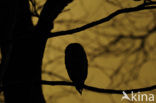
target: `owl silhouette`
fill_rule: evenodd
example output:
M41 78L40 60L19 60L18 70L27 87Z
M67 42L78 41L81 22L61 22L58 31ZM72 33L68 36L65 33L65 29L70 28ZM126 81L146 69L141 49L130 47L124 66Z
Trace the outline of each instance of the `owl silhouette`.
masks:
M80 94L82 94L83 86L84 88L84 83L87 77L88 71L88 62L86 54L84 48L80 45L82 44L76 43L71 43L73 44L69 44L66 48L65 53L65 63L68 74L74 85L77 90Z

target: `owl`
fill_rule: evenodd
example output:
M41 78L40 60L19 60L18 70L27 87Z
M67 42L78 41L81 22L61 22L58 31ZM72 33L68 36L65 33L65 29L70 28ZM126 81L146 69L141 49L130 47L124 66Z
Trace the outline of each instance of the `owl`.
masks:
M88 71L88 62L86 54L84 48L78 43L71 43L73 44L69 44L66 48L65 53L65 64L69 77L72 81L75 87L80 94L82 94L83 86L84 88L84 83L87 77Z

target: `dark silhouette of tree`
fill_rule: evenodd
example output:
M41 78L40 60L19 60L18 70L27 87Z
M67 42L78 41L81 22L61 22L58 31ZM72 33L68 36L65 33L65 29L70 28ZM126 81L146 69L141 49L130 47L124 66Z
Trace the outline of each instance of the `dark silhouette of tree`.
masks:
M2 57L2 61L0 68L1 72L0 79L3 80L3 88L6 103L45 103L44 97L43 97L41 85L44 84L52 85L56 85L73 86L73 83L64 81L55 82L45 81L41 81L41 69L42 61L46 43L48 38L52 38L53 37L69 35L77 33L106 22L111 20L115 17L121 14L126 13L135 12L150 9L155 9L156 2L152 1L141 4L135 7L125 8L120 9L114 12L106 17L87 24L83 26L73 29L64 31L54 32L51 33L51 29L53 29L53 23L56 18L61 12L67 4L71 3L71 0L47 0L40 14L38 14L37 10L43 7L36 8L35 0L30 0L33 7L33 12L30 12L29 7L29 0L18 0L6 2L3 0L5 7L0 10L2 15L0 19L2 24L4 28L0 35L0 42ZM92 59L96 58L98 55L102 55L104 53L114 53L114 55L123 54L129 51L129 54L133 54L142 50L145 57L147 56L147 52L145 49L145 45L146 39L156 30L154 26L147 34L139 36L131 35L126 36L122 34L114 37L116 38L110 42L108 46L102 45L100 46L105 49L92 55ZM125 50L120 50L120 52L111 48L120 43L124 38L134 40L140 40L141 42L139 46L135 48L130 51L130 47ZM121 94L123 90L103 89L85 85L84 89L90 90L95 92L117 94ZM140 91L147 91L151 90L156 89L156 85L137 89L124 90L128 93L132 90L135 92ZM31 20L31 16L35 16L39 18L37 25L33 25ZM116 70L111 77L112 78L119 73L123 64L118 68ZM143 59L145 60L136 66L140 66L147 59ZM116 3L110 2L114 5ZM8 23L4 23L5 20ZM59 75L55 75L59 77ZM132 72L134 71L129 71Z
M7 36L5 42L3 38L2 41L4 41L4 44L1 49L2 51L2 63L2 73L5 75L2 75L5 100L6 103L38 103L45 103L44 98L42 93L41 84L36 84L36 81L40 83L41 79L41 67L43 55L44 50L47 39L45 35L47 35L53 27L53 21L66 5L72 1L68 0L56 0L50 1L52 0L47 0L47 1L40 15L40 18L37 25L34 27L31 20L31 13L29 9L29 1L27 0L17 0L12 2L16 3L14 4L7 2L9 3L13 6L11 7L13 8L8 7L5 8L9 8L14 15L10 15L15 19L13 23L14 26L10 29L12 29L11 34ZM21 37L26 37L27 35L27 37L36 36L36 38L24 38L16 40L16 38ZM7 44L10 40L14 42L9 42L9 44ZM6 21L8 20L7 18ZM4 63L3 61L4 58Z

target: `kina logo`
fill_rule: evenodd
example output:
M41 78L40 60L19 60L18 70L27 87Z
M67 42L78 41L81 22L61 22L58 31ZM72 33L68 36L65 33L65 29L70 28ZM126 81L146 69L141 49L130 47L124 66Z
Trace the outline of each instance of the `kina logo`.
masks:
M153 102L154 100L154 96L155 98L154 94L142 94L140 93L141 92L135 93L132 91L131 90L131 94L129 97L128 95L125 91L121 92L123 93L123 95L121 99L121 101L125 100L132 101L140 101L138 102L143 101L141 102L145 101L148 102Z

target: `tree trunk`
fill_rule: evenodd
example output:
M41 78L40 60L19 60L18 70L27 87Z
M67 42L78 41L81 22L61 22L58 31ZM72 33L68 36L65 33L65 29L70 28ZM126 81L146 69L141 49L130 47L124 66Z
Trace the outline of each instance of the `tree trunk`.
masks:
M14 46L11 55L11 60L10 60L8 69L5 76L4 85L4 90L6 103L44 103L41 86L38 82L38 84L36 84L37 80L39 83L41 80L41 65L44 49L46 41L45 39L29 39L25 40L20 40L14 43Z
M9 7L11 8L10 11L12 18L9 25L13 24L8 31L12 32L10 33L6 33L7 35L7 39L13 39L14 37L14 42L2 44L2 53L3 57L2 58L3 66L5 70L3 82L4 90L5 102L8 103L45 103L45 102L42 91L41 84L41 70L42 60L46 43L47 41L47 35L53 27L53 22L55 19L61 12L72 0L47 0L47 1L44 6L40 16L39 19L37 26L33 27L31 19L31 14L29 10L29 4L28 0L13 0L15 1L11 1L16 4L11 3ZM22 37L23 35L23 38L17 40L16 38Z
M44 50L47 39L39 37L35 38L30 38L18 40L14 41L11 45L7 43L2 46L3 55L7 58L8 52L6 51L11 51L9 55L10 57L8 61L5 61L7 65L5 69L6 69L3 82L4 90L5 102L8 103L45 103L42 92L41 84L39 83L41 80L41 67ZM15 38L20 36L26 36L28 37L34 35L38 36L37 32L33 31L33 27L31 19L31 15L29 11L28 0L17 0L17 3L14 8L16 8L14 20L15 20L14 28L11 34L14 35L11 37ZM11 47L11 49L7 49Z

